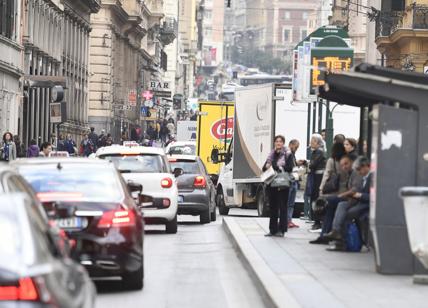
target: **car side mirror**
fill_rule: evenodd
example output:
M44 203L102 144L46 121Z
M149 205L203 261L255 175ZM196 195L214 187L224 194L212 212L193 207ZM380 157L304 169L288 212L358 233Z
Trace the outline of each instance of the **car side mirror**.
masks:
M135 192L138 192L140 195L143 191L143 186L140 184L139 184L131 181L127 183L127 185L128 189L131 194Z
M219 163L219 150L217 149L212 149L211 156L211 161L215 164Z
M181 168L175 168L173 171L173 175L176 177L178 177L184 174L184 170Z

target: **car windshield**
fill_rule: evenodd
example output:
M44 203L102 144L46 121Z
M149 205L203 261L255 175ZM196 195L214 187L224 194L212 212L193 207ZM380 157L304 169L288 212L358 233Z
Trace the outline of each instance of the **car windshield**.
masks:
M72 201L109 202L117 202L121 200L123 196L122 188L119 178L112 168L108 168L104 165L97 166L70 164L63 164L60 168L56 164L55 167L43 165L44 166L27 166L20 168L20 172L24 177L32 186L41 201Z
M196 155L196 146L191 144L189 145L177 145L171 146L169 150L169 154L174 154L178 155L182 154L189 155Z
M101 159L104 159L112 162L119 171L123 173L163 173L165 168L164 169L162 158L160 155L124 155L119 154L115 155L110 155L100 156Z
M175 162L170 162L171 168L173 171L175 168L179 168L183 169L185 175L186 174L201 174L201 172L198 163L195 161L177 161Z

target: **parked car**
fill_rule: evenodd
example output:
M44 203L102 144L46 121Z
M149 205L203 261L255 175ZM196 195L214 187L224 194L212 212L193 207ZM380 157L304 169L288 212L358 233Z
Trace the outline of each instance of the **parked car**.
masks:
M143 285L144 268L143 263L143 219L128 189L141 192L141 185L136 185L132 183L126 184L113 165L105 161L85 158L43 158L35 160L29 159L17 160L12 163L32 186L50 218L55 220L58 226L64 230L69 238L76 242L75 248L71 252L72 257L86 267L91 277L95 280L118 278L123 280L125 286L131 289L141 289Z
M95 299L96 293L95 288L84 267L70 259L57 242L51 231L51 228L41 216L36 207L32 206L33 200L24 194L0 194L0 307L85 307L89 308L95 306Z
M168 157L172 169L179 169L183 170L183 174L177 177L178 195L178 214L196 215L200 215L200 222L204 224L216 220L216 206L215 199L216 189L201 159L197 156L185 155L172 155Z
M177 205L178 191L175 177L171 173L171 169L163 149L154 147L130 146L124 146L116 145L99 149L96 154L98 158L112 162L117 168L125 180L141 184L144 189L143 197L140 208L144 214L146 223L159 224L165 224L166 228L166 233L177 233Z
M169 155L196 155L196 142L194 141L176 141L169 144L168 145L165 149L165 153Z

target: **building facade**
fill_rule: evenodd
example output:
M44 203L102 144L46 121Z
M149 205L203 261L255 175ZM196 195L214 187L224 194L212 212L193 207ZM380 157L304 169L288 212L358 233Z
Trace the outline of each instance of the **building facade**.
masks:
M58 84L65 88L66 115L64 121L60 125L61 133L66 134L70 133L77 141L86 130L88 130L88 95L89 59L88 55L90 26L90 14L99 11L99 4L97 0L81 1L62 0L64 1L30 0L24 1L23 32L24 58L24 97L23 104L19 119L20 131L24 142L28 144L32 138L39 142L51 140L58 126L52 124L50 119L51 87Z
M4 134L7 130L15 134L19 134L19 123L18 118L19 112L22 107L22 85L23 67L22 54L23 48L21 44L21 30L20 23L22 10L21 9L21 1L15 0L5 0L0 7L0 135Z
M164 51L167 57L167 65L166 70L164 74L163 80L169 83L172 95L179 94L183 94L177 92L177 84L176 86L178 75L178 41L176 38L178 35L178 22L179 4L177 0L164 0L164 10L165 18L163 22L163 30L164 36L168 41L173 40L170 44L165 47ZM173 32L168 34L168 31Z
M428 0L383 0L381 4L381 10L376 17L376 42L378 49L382 55L382 64L386 66L409 71L414 71L428 73Z
M202 44L202 63L202 67L215 67L223 61L224 33L224 28L225 2L222 0L205 0L204 3L202 26L202 33L203 37Z

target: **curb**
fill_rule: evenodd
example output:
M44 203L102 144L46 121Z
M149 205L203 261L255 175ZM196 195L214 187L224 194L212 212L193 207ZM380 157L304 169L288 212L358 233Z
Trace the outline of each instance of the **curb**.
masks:
M280 279L270 268L259 254L237 223L234 218L227 217L223 217L222 225L226 233L229 237L241 260L248 271L253 281L256 285L268 307L283 308L300 308L302 307L291 293L285 286Z

